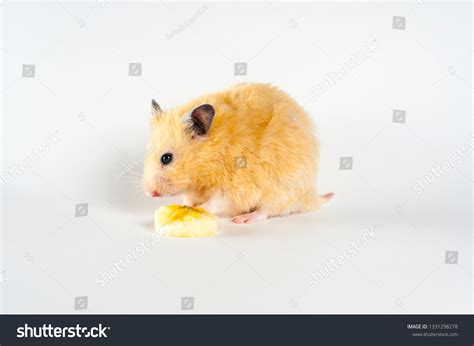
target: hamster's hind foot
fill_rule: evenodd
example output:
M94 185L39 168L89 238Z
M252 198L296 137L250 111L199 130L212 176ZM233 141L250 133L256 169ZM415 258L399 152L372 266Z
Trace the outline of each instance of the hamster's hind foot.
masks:
M248 224L254 222L263 220L267 218L267 215L261 211L256 210L256 211L249 213L238 215L232 218L232 222L238 224Z

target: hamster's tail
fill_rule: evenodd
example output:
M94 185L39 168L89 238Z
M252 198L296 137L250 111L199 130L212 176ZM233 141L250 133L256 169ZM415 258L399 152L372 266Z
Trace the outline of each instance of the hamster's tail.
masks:
M324 204L330 201L335 195L335 193L331 192L332 193L327 193L323 195L320 196L320 199L323 204Z
M300 211L301 212L307 212L314 211L320 209L323 204L325 204L331 200L335 195L336 194L331 192L323 195L313 195L309 198L305 200L305 203L301 206Z

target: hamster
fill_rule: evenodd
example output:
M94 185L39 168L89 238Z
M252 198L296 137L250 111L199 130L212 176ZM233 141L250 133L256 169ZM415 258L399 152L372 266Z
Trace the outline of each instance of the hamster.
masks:
M316 210L334 196L333 192L319 197L315 184L319 159L319 146L310 117L290 96L276 87L266 84L238 84L227 90L199 97L181 106L168 110L163 110L156 101L152 100L151 130L144 162L143 187L146 193L153 197L181 195L186 206L200 206L220 216L231 217L234 223L250 223L268 218Z

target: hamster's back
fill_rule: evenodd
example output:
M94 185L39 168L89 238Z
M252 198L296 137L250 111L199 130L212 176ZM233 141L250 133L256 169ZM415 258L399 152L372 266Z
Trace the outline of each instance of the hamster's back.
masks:
M221 134L232 140L234 138L240 140L245 138L262 139L268 139L272 136L280 137L280 141L291 135L303 135L303 139L314 132L313 122L300 105L287 94L278 88L267 84L260 84L240 83L227 90L205 97L206 102L212 104L216 110L216 115L212 125L211 134Z
M281 181L308 180L302 176L315 178L318 159L318 142L314 134L314 129L311 119L301 106L288 95L276 87L266 84L238 84L232 88L206 97L203 103L211 103L216 110L209 137L213 144L209 146L230 158L243 156L247 159L248 169L237 174L251 175L263 177L272 176Z

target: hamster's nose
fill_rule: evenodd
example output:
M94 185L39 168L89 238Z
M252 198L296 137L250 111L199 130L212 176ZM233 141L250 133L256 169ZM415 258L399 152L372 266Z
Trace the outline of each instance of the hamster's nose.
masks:
M154 197L159 197L159 193L156 191L152 191L151 196Z

